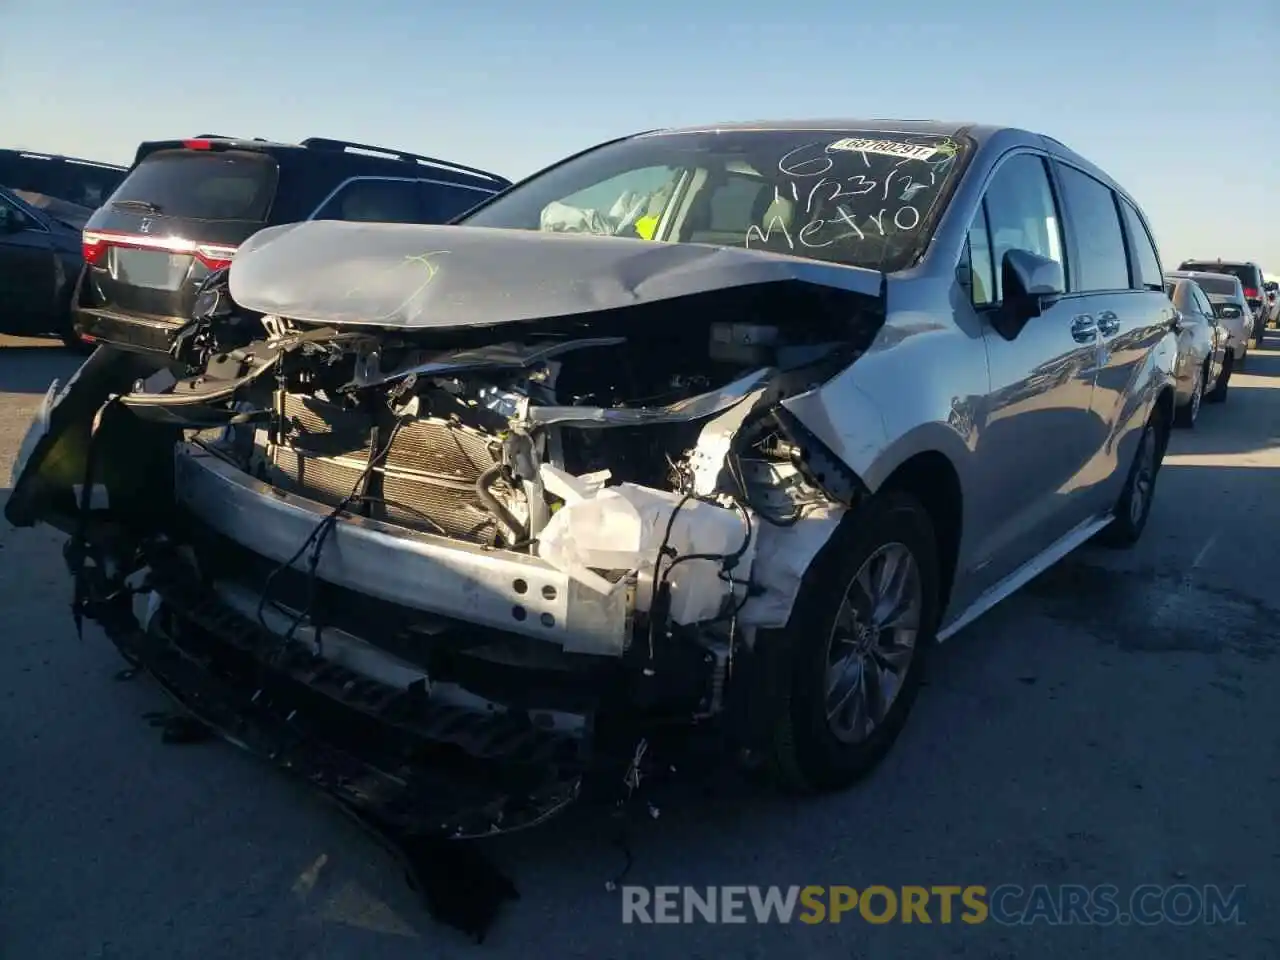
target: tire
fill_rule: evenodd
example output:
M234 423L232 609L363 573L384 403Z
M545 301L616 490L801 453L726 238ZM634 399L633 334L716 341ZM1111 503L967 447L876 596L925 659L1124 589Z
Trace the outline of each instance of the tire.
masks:
M1177 410L1175 416L1175 426L1186 429L1193 429L1196 424L1204 396L1204 388L1207 378L1208 369L1206 364L1201 370L1194 388L1192 396L1188 402Z
M765 707L764 762L771 780L786 790L807 793L845 788L869 773L887 753L903 727L919 689L921 674L936 627L939 581L936 539L929 514L914 497L893 492L879 495L848 516L803 578L790 621L761 667L768 671L772 688ZM844 614L865 605L854 580L865 574L871 581L889 557L909 558L915 567L906 569L905 597L917 602L914 634L904 626L884 634L868 632L866 616ZM857 703L877 702L862 682L873 675L850 667L841 675L850 692L845 709L828 719L828 685L834 672L831 661L843 655L875 665L881 704L889 700L878 723L857 735L841 723ZM886 660L901 661L899 672L888 671L882 664ZM854 592L856 602L846 607L845 596Z
M1235 364L1233 353L1228 352L1224 358L1223 366L1213 390L1205 395L1204 401L1210 403L1222 403L1226 401L1230 378Z
M1141 537L1148 520L1155 493L1156 483L1167 440L1167 428L1162 414L1158 410L1153 412L1145 427L1124 487L1115 508L1113 521L1101 531L1097 538L1098 542L1105 546L1122 549L1134 546Z

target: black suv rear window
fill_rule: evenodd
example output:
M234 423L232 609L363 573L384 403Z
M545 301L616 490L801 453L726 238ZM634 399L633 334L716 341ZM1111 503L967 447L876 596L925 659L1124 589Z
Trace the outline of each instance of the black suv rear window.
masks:
M1256 290L1261 284L1258 268L1248 264L1237 264L1210 262L1189 261L1184 263L1179 269L1193 271L1199 271L1231 275L1236 277L1240 280L1243 287Z
M112 206L127 201L138 201L154 207L154 212L162 216L201 220L265 221L274 196L279 172L277 161L268 155L244 151L165 150L146 157L129 175L110 199Z

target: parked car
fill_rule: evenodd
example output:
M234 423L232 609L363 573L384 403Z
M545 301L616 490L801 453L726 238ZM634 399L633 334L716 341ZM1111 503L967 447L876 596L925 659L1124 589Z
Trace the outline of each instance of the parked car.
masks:
M125 176L126 168L118 165L77 158L10 149L0 149L0 185L65 201L78 206L96 209L116 188Z
M1275 281L1265 281L1264 287L1267 315L1267 325L1273 327L1280 325L1280 285Z
M430 223L444 223L511 184L496 174L446 161L359 144L312 137L296 145L208 136L185 140L142 143L127 177L87 225L83 240L85 268L76 296L76 328L84 340L146 351L167 352L177 331L188 321L198 288L210 273L229 263L238 245L262 227L312 219Z
M1194 427L1197 421L1202 401L1211 396L1215 402L1225 400L1226 380L1223 375L1230 333L1218 320L1208 298L1200 286L1192 279L1167 276L1166 291L1176 310L1175 326L1178 337L1178 352L1175 368L1177 381L1176 425L1189 428ZM1220 382L1224 385L1220 396L1214 393Z
M1213 402L1221 402L1225 399L1231 377L1234 371L1245 366L1253 331L1251 313L1239 278L1231 274L1220 274L1178 270L1168 272L1167 279L1175 280L1184 279L1194 281L1207 297L1216 318L1226 334L1226 352L1224 358L1224 368L1214 393L1205 397Z
M208 723L350 804L396 825L456 836L486 835L534 823L570 804L588 782L634 785L679 731L712 727L783 786L804 791L845 787L876 765L907 721L929 650L1088 539L1129 547L1146 526L1175 410L1176 335L1157 250L1137 202L1103 171L1056 140L1009 128L882 120L734 125L644 133L591 148L494 197L452 226L319 221L265 228L243 242L230 269L205 285L185 359L195 376L148 368L142 356L99 347L66 390L53 389L23 444L5 514L16 525L47 523L70 533L78 609Z
M1261 344L1266 326L1266 311L1264 301L1264 278L1262 270L1255 262L1226 261L1219 260L1187 260L1180 263L1179 270L1232 275L1240 280L1247 306L1247 315L1251 325L1250 339L1255 344Z
M0 332L21 335L55 335L72 345L79 345L71 329L70 308L71 293L80 267L80 230L93 211L87 208L40 194L0 187Z

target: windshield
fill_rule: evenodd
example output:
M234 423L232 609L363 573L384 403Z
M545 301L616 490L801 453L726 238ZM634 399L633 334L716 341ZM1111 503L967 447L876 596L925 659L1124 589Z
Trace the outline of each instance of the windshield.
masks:
M75 229L82 229L94 212L92 208L72 203L36 192L14 189L14 193L31 206L43 210L47 215L60 222Z
M947 137L850 130L733 130L643 135L596 148L511 189L462 221L468 225L538 231L580 233L755 249L890 271L910 266L927 242L956 176L966 146Z
M124 178L124 171L85 163L35 156L7 156L0 159L0 184L16 190L24 190L65 201L82 207L97 208Z

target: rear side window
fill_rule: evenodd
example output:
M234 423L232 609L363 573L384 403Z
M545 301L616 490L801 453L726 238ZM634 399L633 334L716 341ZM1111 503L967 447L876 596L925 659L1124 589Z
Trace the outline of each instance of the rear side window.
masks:
M1120 206L1125 219L1125 226L1134 255L1133 285L1137 288L1159 290L1163 279L1163 273L1155 246L1139 214L1128 202L1121 198Z
M275 192L279 172L277 162L269 155L242 151L204 151L168 150L152 154L137 165L108 202L137 201L154 206L159 215L197 220L265 221Z
M447 223L467 212L492 195L491 192L458 186L421 181L418 185L422 210L423 223Z
M316 214L313 219L364 222L419 223L424 219L420 193L414 181L379 178L360 178L346 183L332 196Z
M1108 186L1074 168L1059 164L1058 168L1065 209L1070 218L1076 254L1071 285L1073 291L1104 291L1129 289L1130 273L1127 253L1114 195Z

